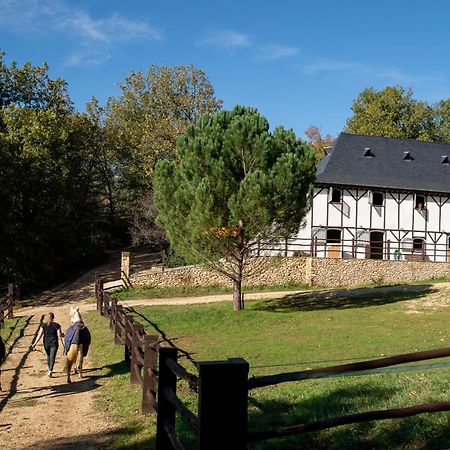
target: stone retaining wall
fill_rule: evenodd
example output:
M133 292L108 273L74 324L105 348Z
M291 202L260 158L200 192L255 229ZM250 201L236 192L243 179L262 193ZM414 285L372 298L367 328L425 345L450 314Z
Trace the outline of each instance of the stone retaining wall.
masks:
M423 280L431 278L445 277L449 277L450 263L444 263L407 261L390 261L366 259L343 259L321 258L311 258L312 262L311 273L308 280L309 284L313 286L333 287L340 286L355 286L371 284L372 283L377 284L401 282L407 282L415 280Z
M133 285L150 285L158 287L162 287L186 285L218 285L231 287L231 281L223 275L217 272L211 271L199 266L187 266L185 267L166 269L163 273L160 270L142 275L132 275L130 279ZM256 270L256 274L244 280L244 285L277 285L291 283L302 284L306 284L306 258L283 258L275 257L273 258L266 257L262 258L255 258L254 262L260 269Z
M293 257L285 258L276 257L272 258L255 258L254 263L259 265L263 261L263 267L255 275L244 280L244 285L279 285L291 283L304 284L319 287L355 286L371 284L393 283L442 277L450 277L450 263L419 262L413 261L393 261L373 260ZM186 285L212 285L231 286L231 281L220 273L211 271L199 266L188 266L179 268L167 269L163 272L159 270L142 275L134 275L130 277L133 285L149 285L159 287L164 287Z

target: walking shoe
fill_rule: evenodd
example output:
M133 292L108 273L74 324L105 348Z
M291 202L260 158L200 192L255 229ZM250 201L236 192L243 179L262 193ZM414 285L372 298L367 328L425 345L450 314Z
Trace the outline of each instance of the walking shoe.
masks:
M48 373L48 377L51 378L53 377L52 371L49 371Z

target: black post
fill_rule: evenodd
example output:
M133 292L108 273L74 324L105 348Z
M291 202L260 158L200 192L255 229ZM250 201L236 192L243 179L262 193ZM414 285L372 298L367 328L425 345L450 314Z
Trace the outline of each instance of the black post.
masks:
M224 450L228 449L239 450L245 450L247 446L248 418L248 389L247 385L248 381L249 364L243 359L238 358L225 361L208 361L199 363L199 450Z
M172 348L163 348L165 347L159 349L159 367L158 390L158 409L157 420L156 443L156 450L175 450L169 438L165 429L165 425L166 423L173 428L175 428L175 424L176 410L166 398L163 391L168 388L176 394L176 376L169 368L165 362L170 359L176 362L178 349ZM215 447L210 447L210 450Z

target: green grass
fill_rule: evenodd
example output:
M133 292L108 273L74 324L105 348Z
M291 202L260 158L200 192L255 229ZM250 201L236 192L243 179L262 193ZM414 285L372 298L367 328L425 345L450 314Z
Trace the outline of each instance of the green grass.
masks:
M7 354L9 349L16 343L19 338L23 336L26 327L28 323L29 318L22 316L18 316L13 319L5 319L4 323L4 327L0 330L0 334L5 344Z
M422 286L409 290L402 289L382 294L360 295L358 290L349 291L348 296L334 297L327 293L307 292L282 299L246 302L246 310L239 312L232 311L230 301L204 305L144 307L137 309L175 344L196 361L244 357L250 364L250 376L287 372L376 358L383 356L449 346L450 336L450 306L442 305L433 310L412 303L422 301L437 290L431 286ZM428 370L422 368L416 371L294 382L254 390L249 393L249 421L251 430L260 430L371 410L394 408L450 399L449 368ZM417 448L438 449L447 448L450 441L450 413L435 413L396 420L365 423L249 445L250 450L281 449L408 449ZM122 426L117 448L153 448L154 418L143 419L139 413L140 391L128 385L128 371L120 364L123 349L113 346L107 320L92 313L89 323L94 332L95 357L110 375L100 381L105 387L99 401ZM187 448L195 448L195 437L182 419L178 419L177 425ZM195 412L197 397L182 383L178 393ZM181 361L191 373L196 370L184 357ZM152 334L156 330L147 321L140 318Z
M164 298L179 297L200 296L226 294L232 293L233 289L217 285L202 286L186 285L184 286L178 286L161 288L149 286L140 286L129 288L125 288L111 292L111 296L123 301L139 298ZM244 293L257 292L272 292L296 290L303 290L310 289L305 285L292 283L281 285L262 285L246 287L243 290Z
M155 416L143 417L140 412L140 403L142 399L142 392L139 386L131 386L129 382L129 368L124 362L124 349L122 345L114 345L113 336L109 328L109 321L95 311L82 315L88 325L92 335L92 344L89 357L93 359L95 367L101 368L101 375L96 382L103 387L97 391L96 401L98 408L119 427L115 434L115 441L111 448L116 450L129 449L141 450L154 448L155 426Z

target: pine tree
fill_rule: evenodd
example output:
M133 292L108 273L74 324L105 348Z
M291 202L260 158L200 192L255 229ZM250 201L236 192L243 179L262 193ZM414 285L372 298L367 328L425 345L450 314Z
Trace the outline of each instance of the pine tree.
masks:
M249 261L258 239L263 241L278 240L297 231L308 208L308 199L315 173L314 151L297 139L293 131L278 127L270 134L268 121L253 108L237 106L232 110L220 112L212 117L205 115L187 129L186 134L179 139L177 146L178 159L173 161L160 161L156 167L154 182L155 203L159 211L158 222L165 230L175 250L187 260L205 263L230 278L233 283L233 309L242 309L241 292L243 276L248 275Z

